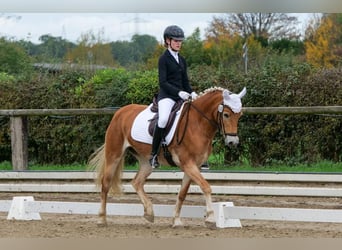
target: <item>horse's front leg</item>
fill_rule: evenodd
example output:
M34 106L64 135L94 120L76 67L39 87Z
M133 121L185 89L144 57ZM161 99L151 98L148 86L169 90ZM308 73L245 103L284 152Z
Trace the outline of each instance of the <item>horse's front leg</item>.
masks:
M151 201L144 190L144 185L148 176L152 173L152 168L149 164L148 162L143 162L141 159L140 164L140 168L136 175L132 181L132 184L136 191L144 207L144 217L147 221L152 222L154 222L154 216L153 205Z
M179 192L178 195L174 212L173 225L173 227L182 226L183 224L180 217L181 209L182 206L187 194L189 188L191 183L191 180L189 176L185 173L184 174L184 178L183 176L181 187Z
M211 188L209 184L204 178L200 172L199 168L196 166L192 166L194 167L187 167L189 168L184 167L184 171L191 179L193 181L200 187L204 195L206 203L206 216L205 223L208 228L216 228L216 222L214 214L214 209L213 211L211 192L212 192Z

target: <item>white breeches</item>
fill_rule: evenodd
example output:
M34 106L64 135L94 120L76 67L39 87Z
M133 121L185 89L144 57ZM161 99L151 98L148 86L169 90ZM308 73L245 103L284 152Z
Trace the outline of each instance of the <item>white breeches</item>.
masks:
M169 98L163 98L165 99L161 99L158 103L158 116L159 114L158 123L158 127L161 128L165 128L167 124L173 105L174 107L175 101Z

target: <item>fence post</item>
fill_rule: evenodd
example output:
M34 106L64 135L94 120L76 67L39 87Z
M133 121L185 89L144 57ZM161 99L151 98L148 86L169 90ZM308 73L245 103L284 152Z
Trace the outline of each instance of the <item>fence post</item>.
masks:
M10 120L11 136L12 158L12 164L13 170L27 170L28 168L28 121L26 116L11 116Z

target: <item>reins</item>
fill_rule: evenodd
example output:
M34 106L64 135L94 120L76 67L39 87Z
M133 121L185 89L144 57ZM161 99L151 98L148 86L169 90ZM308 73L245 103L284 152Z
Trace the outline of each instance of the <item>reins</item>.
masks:
M189 117L189 112L191 104L191 102L188 102L184 104L186 109L184 112L182 112L179 123L180 125L180 123L184 117L186 113L186 115L187 115L185 123L185 127L183 131L183 133L180 140L179 139L179 135L178 133L179 129L177 129L177 133L176 137L177 145L180 145L184 138L186 130L188 125Z
M180 121L184 118L185 114L186 116L185 126L181 137L179 140L179 136L178 131L180 130L177 130L176 140L178 145L183 141L188 125L189 119L189 111L191 106L214 127L217 128L221 133L221 128L220 126L223 122L222 118L222 114L218 119L219 119L221 124L220 124L217 122L213 121L206 116L203 112L192 103L192 100L189 100L186 104L185 102L186 108L185 106L186 110L183 112L179 122L182 122ZM217 113L218 117L220 112Z

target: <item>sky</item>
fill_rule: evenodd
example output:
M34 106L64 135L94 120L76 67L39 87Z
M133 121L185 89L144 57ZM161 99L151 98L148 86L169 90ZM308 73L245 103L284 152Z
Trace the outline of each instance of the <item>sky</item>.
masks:
M222 13L24 13L0 13L0 35L15 40L25 40L38 44L40 36L48 34L55 37L60 37L72 42L77 42L80 38L82 34L92 32L96 35L101 34L101 38L108 42L125 40L129 41L134 34L147 34L156 37L157 40L161 42L164 29L169 25L176 24L183 28L186 37L191 35L197 27L200 28L201 34L204 37L205 31L214 16L222 16ZM308 19L312 14L298 13L292 15L297 15L300 21L298 29L303 30L305 27Z

